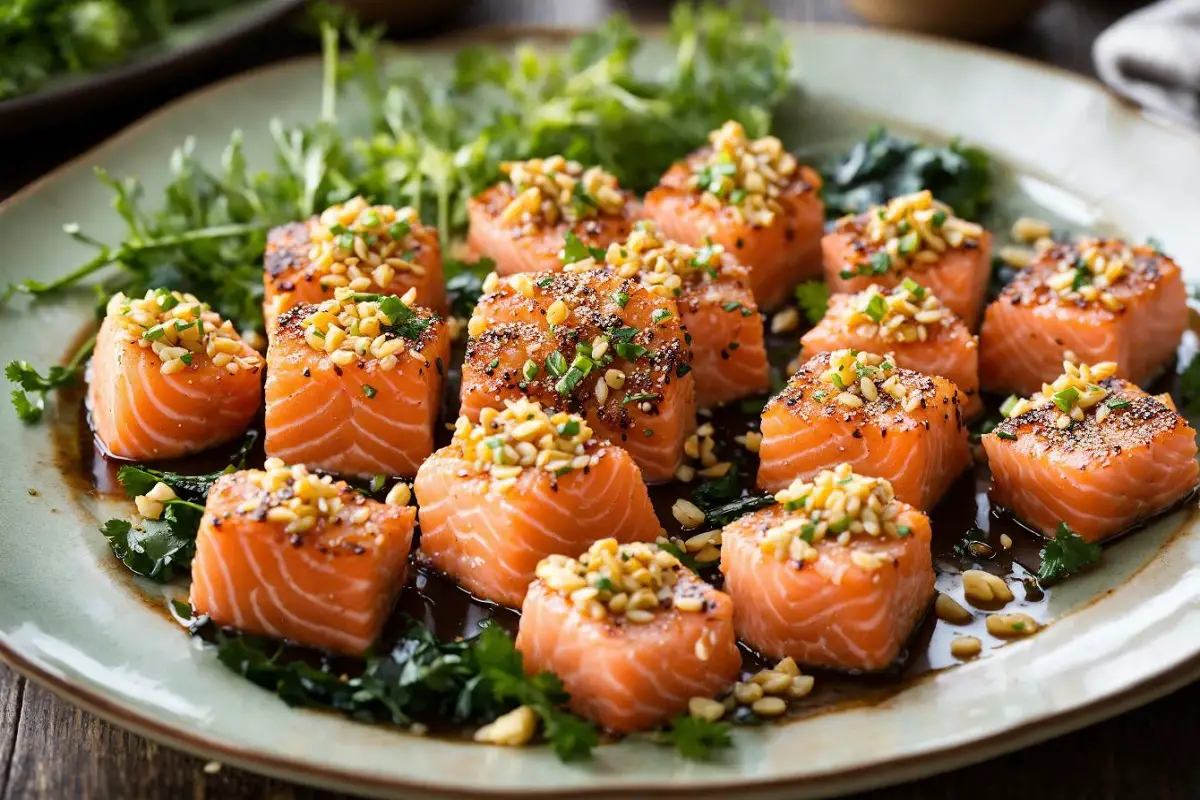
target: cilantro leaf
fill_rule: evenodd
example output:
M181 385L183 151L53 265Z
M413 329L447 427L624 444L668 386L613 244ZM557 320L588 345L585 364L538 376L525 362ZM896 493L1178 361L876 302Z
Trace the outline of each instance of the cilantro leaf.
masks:
M809 281L796 286L794 292L798 304L810 324L818 324L827 312L830 292L827 285L822 281Z
M1076 573L1097 562L1101 555L1101 545L1087 542L1064 523L1060 523L1053 539L1047 541L1040 553L1040 564L1037 575L1039 581L1059 580Z
M94 334L79 349L68 364L50 366L45 377L29 362L22 360L11 361L5 368L5 377L18 386L11 391L11 401L20 419L29 425L41 421L44 412L46 395L56 389L73 385L82 373L95 344Z
M673 744L680 755L690 760L704 761L710 758L714 749L732 746L731 724L723 722L712 722L687 715L681 715L673 720L664 737Z
M586 246L572 231L568 230L565 235L564 244L561 254L561 260L564 265L576 263L591 258L595 259L599 264L604 261L606 251L602 248Z
M159 520L143 520L135 525L125 520L110 519L100 528L117 558L134 573L158 582L166 582L188 568L194 554L196 533L200 523L201 512L189 504L170 502Z

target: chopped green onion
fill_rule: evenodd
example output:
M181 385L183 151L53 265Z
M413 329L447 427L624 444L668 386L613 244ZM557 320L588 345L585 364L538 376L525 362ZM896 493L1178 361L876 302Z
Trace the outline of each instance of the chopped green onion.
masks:
M873 294L870 299L864 311L871 319L877 323L881 322L887 311L887 303L880 294Z
M522 368L522 375L526 381L531 381L535 379L539 372L539 366L531 359L525 362Z
M363 384L362 389L365 396L369 399L373 398L378 394L377 389L367 384Z
M1066 413L1070 411L1073 404L1078 398L1079 394L1078 390L1073 387L1069 387L1053 395L1053 400L1055 404L1062 412Z
M555 351L546 358L545 365L549 373L556 378L563 376L568 369L568 365L564 356L560 352Z

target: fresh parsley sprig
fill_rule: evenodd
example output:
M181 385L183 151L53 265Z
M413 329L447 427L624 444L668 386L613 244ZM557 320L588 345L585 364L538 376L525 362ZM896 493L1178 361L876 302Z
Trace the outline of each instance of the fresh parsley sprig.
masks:
M1039 581L1060 580L1081 571L1097 562L1101 556L1102 549L1099 544L1086 541L1064 522L1059 524L1054 538L1047 541L1040 553L1040 563L1037 575Z

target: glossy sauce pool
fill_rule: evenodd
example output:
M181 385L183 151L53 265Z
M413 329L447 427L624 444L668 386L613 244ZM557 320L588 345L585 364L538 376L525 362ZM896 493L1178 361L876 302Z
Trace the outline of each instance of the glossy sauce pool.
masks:
M1016 597L1004 611L1026 613L1042 624L1049 623L1049 589L1040 588L1032 576L1036 572L1042 540L1003 511L990 507L987 492L991 476L985 464L977 460L972 469L960 477L932 513L932 543L937 589L954 597L965 607L959 577L963 569L980 568L1005 578ZM976 636L983 642L983 656L1004 642L986 633L984 612L973 610L974 618L968 625L951 625L936 618L931 607L906 644L899 661L883 673L851 674L805 669L818 677L811 695L793 703L788 718L793 719L859 704L881 702L931 672L961 663L950 654L950 641L960 635ZM444 576L415 564L378 648L384 652L410 617L424 623L442 640L473 636L484 621L492 621L515 633L520 615L515 611L475 599ZM116 477L122 461L106 456L99 448L90 430L82 385L59 392L60 413L53 429L59 464L70 484L83 493L124 496ZM740 460L743 489L752 492L758 457L735 442L734 437L757 428L758 413L734 403L711 414L719 458ZM671 506L679 497L689 497L697 483L650 486L658 517L670 535L688 537L671 514ZM225 466L237 443L199 456L155 465L164 469L184 473L202 473ZM799 332L784 336L768 335L768 348L775 380L798 349ZM442 413L442 423L454 421L456 414L462 348L455 348ZM751 673L769 664L747 648L743 667ZM322 654L294 647L294 657L320 663L329 660ZM160 593L146 603L159 613L172 616ZM701 571L703 578L720 587L722 577L714 565ZM1178 394L1174 373L1152 389ZM250 457L249 466L262 466L261 435ZM131 590L139 591L131 573L114 560L114 573L128 576ZM990 398L984 418L996 417L997 398ZM339 657L337 668L353 670L355 664ZM449 440L450 431L441 424L439 445ZM177 598L186 600L186 581L177 585ZM1002 534L1012 539L1009 550L1001 546ZM464 731L434 729L455 737Z

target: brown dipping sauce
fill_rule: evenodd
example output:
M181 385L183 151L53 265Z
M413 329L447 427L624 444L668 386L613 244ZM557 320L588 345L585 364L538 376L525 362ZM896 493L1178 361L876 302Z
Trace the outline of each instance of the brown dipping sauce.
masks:
M1049 622L1049 589L1040 588L1034 578L1043 540L1004 511L990 507L987 493L991 475L985 463L976 460L971 470L961 476L931 514L933 558L939 590L957 590L962 570L978 568L1006 578L1016 598L1004 611L1026 613L1042 624ZM951 625L935 617L931 608L912 634L897 662L881 673L857 674L805 669L805 673L817 675L815 690L804 699L790 703L789 719L885 700L925 675L961 662L950 655L950 640L961 635L976 636L984 642L984 656L997 641L985 631L985 613L972 609L975 618L967 625ZM415 565L377 648L385 653L410 618L423 622L442 641L474 636L482 622L493 621L515 634L520 616L516 611L475 599L443 575ZM105 455L91 433L82 385L62 390L53 430L60 466L69 482L83 493L123 496L116 472L125 462ZM713 425L719 458L740 460L743 489L753 493L758 457L734 441L734 437L757 427L759 414L734 403L711 414ZM683 531L671 514L671 505L680 497L688 498L699 483L650 486L651 495L659 518L669 535L686 538L698 531ZM451 433L442 423L452 423L457 416L462 344L453 351L439 427L439 447L449 441ZM157 464L158 468L195 475L224 467L237 443L201 455ZM768 352L776 378L798 351L799 332L785 335L767 334ZM1172 371L1149 389L1154 393L1170 391L1179 405L1179 377ZM744 670L749 674L773 665L744 647ZM329 656L297 646L294 657L324 663ZM997 419L1000 397L985 397L987 408L983 419ZM719 588L723 579L715 565L700 572L705 579ZM248 465L261 466L263 458L261 434ZM460 737L466 731L434 729L436 733ZM156 597L154 608L170 616L170 610ZM1011 549L1001 547L1002 533L1011 539ZM354 665L339 657L337 667L353 669ZM179 598L185 598L186 583L179 583ZM256 424L261 433L261 415Z

